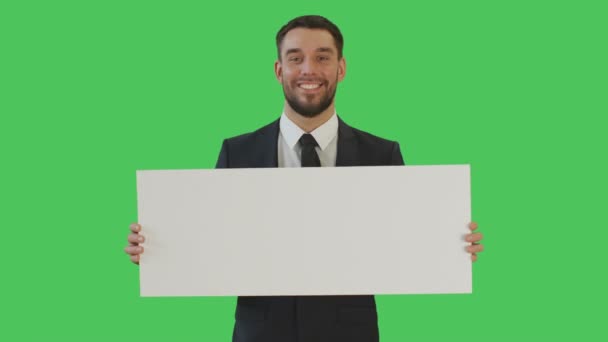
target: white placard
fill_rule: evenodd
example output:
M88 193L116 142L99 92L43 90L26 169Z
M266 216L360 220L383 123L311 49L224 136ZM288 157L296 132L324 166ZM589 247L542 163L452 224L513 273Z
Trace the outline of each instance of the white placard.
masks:
M465 250L464 234L469 233L468 224L471 220L470 197L470 169L468 165L447 165L443 166L384 166L360 167L236 169L137 171L138 210L142 233L146 239L140 262L140 286L142 296L230 296L396 294L442 293L472 293L472 274L470 257Z

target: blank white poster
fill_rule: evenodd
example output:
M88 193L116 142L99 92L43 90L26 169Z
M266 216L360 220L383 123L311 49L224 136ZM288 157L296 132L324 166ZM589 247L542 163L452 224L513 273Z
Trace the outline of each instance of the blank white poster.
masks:
M142 296L234 296L396 294L442 293L470 293L472 289L472 270L464 239L471 218L470 195L470 169L468 165L446 165L442 166L400 166L184 170L137 171L138 219L146 239L140 262L140 287Z

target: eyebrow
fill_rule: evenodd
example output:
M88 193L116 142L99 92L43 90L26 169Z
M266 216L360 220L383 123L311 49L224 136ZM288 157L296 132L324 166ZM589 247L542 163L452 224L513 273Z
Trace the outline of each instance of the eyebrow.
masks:
M329 47L321 47L316 49L317 52L324 52L333 54L335 50ZM285 54L288 55L292 53L299 53L303 51L299 48L290 48L292 49L288 49Z

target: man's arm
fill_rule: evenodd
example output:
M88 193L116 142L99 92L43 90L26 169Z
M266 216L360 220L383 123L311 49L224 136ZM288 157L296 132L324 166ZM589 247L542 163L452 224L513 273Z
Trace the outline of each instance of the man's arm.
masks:
M228 160L228 145L226 140L224 140L222 144L222 147L216 164L216 168L227 168L229 167Z
M391 161L391 165L404 165L404 163L400 149L399 144L400 143L394 142L392 152Z

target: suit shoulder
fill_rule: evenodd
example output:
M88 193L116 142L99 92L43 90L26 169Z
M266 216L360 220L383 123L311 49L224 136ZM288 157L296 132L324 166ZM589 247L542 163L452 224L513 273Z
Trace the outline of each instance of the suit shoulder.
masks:
M371 145L391 147L397 142L383 138L378 136L358 129L353 127L351 127L353 133L361 143L366 144L371 144Z
M278 132L279 127L278 120L275 121L263 127L252 132L225 139L222 146L218 160L217 167L229 168L268 167L276 164L276 155Z
M346 134L352 134L352 137L357 141L357 145L360 155L360 159L361 165L403 165L403 160L398 142L386 139L358 129L349 126L350 132L345 129Z
M231 147L240 148L249 147L253 146L260 136L272 134L273 130L278 128L278 120L276 120L271 123L264 126L254 131L231 137L225 139L225 142Z

